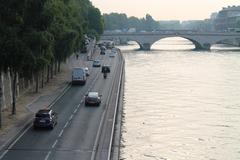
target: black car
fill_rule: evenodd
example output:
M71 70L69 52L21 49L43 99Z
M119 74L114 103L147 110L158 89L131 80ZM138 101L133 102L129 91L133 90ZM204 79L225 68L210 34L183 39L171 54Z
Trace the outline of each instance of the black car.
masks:
M101 103L101 95L98 94L98 92L89 92L85 97L85 106L92 106L90 105L99 106Z
M54 110L48 109L43 109L39 110L35 115L35 118L33 124L34 128L48 128L53 129L54 127L57 123L57 116L55 112L52 111Z
M101 55L105 55L105 50L101 50L100 53Z

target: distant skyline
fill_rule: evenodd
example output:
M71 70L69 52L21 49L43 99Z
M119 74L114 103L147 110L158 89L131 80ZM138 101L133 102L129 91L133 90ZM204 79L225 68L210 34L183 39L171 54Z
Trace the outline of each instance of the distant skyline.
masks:
M211 13L220 11L224 7L236 5L236 6L240 5L240 0L90 0L94 6L100 9L102 13L109 13L114 12L121 13L125 13L129 16L134 16L140 18L144 17L147 13L151 15L155 20L178 20L182 21L187 20L202 20L210 17Z

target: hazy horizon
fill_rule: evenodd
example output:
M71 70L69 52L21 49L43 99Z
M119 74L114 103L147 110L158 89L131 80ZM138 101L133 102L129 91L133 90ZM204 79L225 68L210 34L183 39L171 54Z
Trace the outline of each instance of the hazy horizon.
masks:
M226 0L228 1L214 0L211 1L207 0L196 1L190 0L170 0L166 1L156 0L143 0L133 1L127 0L129 1L120 0L122 1L110 0L91 0L94 6L100 9L102 13L110 13L114 12L127 14L128 17L133 16L140 18L145 17L146 14L150 14L155 20L178 20L182 21L189 20L201 20L206 19L211 17L211 13L220 11L224 7L231 6L235 5L236 6L240 5L240 0Z

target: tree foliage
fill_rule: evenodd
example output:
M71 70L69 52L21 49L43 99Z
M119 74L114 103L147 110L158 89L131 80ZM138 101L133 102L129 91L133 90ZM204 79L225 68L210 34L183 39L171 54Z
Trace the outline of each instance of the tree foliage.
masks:
M9 70L15 74L19 74L27 78L31 77L34 73L38 78L38 73L51 64L64 62L73 52L79 51L84 43L84 35L86 34L98 37L103 31L103 19L99 10L93 6L89 0L0 0L0 72Z
M107 30L114 30L118 29L123 30L127 30L130 28L134 28L138 31L144 30L146 31L150 31L159 29L159 23L153 19L151 15L148 14L147 13L145 18L142 18L140 19L136 17L132 17L134 16L128 18L126 14L112 13L108 14L105 14L103 15L105 28Z

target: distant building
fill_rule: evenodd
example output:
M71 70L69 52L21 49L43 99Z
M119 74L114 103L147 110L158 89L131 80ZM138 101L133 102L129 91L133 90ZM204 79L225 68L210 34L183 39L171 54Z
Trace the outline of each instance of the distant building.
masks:
M202 31L208 32L209 31L213 31L212 23L210 19L206 19L204 20L195 20L183 21L181 24L182 28L185 29L191 30Z
M225 7L220 11L219 11L216 17L213 22L215 30L218 31L225 31L223 32L230 31L235 31L240 30L240 6L227 6L229 7Z
M217 18L218 12L215 12L211 14L210 18L211 20L215 20Z

